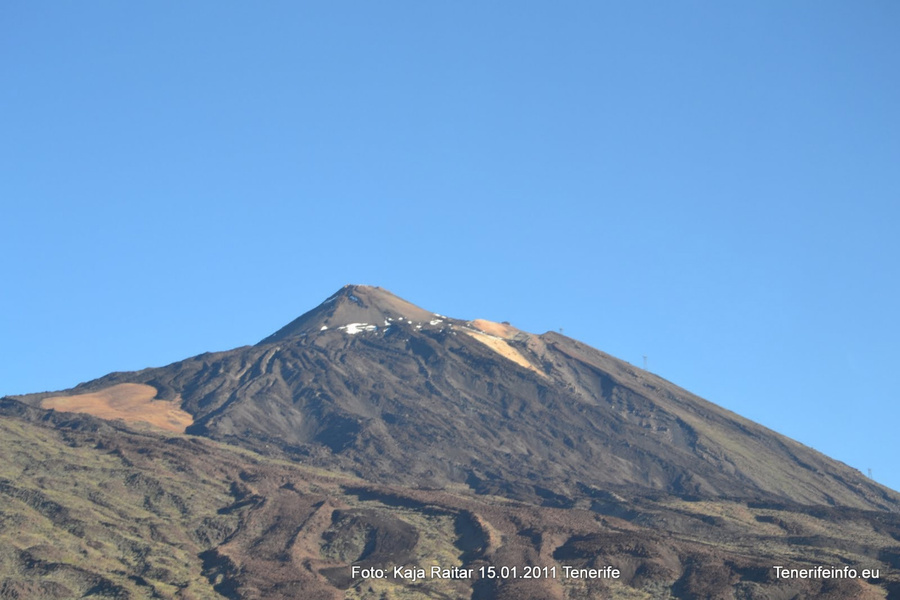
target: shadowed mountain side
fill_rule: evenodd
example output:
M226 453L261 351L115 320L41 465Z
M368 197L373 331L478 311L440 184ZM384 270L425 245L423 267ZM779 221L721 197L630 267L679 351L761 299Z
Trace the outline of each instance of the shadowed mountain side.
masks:
M426 490L379 484L274 459L209 440L101 420L88 415L46 411L3 398L0 411L0 598L249 598L272 599L457 598L531 600L600 598L630 600L716 598L763 600L795 598L893 598L899 593L900 515L895 513L720 500L639 499L616 509L613 495L595 495L592 506L559 509L448 490ZM780 579L772 572L773 564L810 568L819 564L837 564L880 570L880 579ZM435 565L468 573L454 579L394 577L393 568ZM606 564L620 570L619 579L565 578L564 568L601 568ZM480 568L517 567L520 576L526 566L547 568L539 578L483 577ZM381 580L353 575L352 566L386 569L389 575Z
M450 319L424 311L379 288L347 286L321 305L257 345L188 359L162 368L110 375L56 396L91 392L127 382L156 387L159 399L181 398L182 406L195 420L187 431L320 466L338 468L374 481L438 488L464 484L479 493L498 495L567 508L612 493L621 499L654 493L691 499L734 498L898 511L900 495L866 479L858 471L701 399L664 380L559 334L530 335L505 325ZM34 404L47 394L21 398Z

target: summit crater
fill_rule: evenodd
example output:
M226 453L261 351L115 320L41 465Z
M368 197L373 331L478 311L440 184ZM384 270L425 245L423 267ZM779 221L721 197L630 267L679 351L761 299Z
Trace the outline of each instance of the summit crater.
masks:
M392 322L429 322L434 320L435 315L377 286L359 285L346 285L315 308L307 312L261 341L260 345L330 329L347 328L351 334L365 328L388 328Z

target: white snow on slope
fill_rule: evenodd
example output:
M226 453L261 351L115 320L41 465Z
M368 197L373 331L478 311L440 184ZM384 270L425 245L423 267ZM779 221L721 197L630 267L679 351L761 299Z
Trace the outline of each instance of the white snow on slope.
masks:
M366 323L351 323L347 325L339 327L338 329L345 330L347 334L353 335L358 333L362 331L377 331L377 325L370 325Z

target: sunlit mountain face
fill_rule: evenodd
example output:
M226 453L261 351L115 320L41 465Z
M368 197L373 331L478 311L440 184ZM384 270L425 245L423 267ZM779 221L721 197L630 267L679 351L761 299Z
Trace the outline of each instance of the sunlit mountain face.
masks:
M529 334L508 323L452 318L420 308L378 287L349 285L256 345L197 356L167 366L105 376L69 390L2 399L1 533L0 598L142 597L205 598L871 598L900 597L900 495L869 480L854 469L681 389L676 385L561 334Z

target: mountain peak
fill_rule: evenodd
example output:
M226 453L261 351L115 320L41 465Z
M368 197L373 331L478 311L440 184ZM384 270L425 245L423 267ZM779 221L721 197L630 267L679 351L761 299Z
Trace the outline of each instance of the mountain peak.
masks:
M299 317L273 334L262 340L260 344L275 342L287 338L340 327L387 326L392 320L403 320L413 322L424 322L433 318L433 314L399 297L387 290L376 286L347 284L315 308Z

